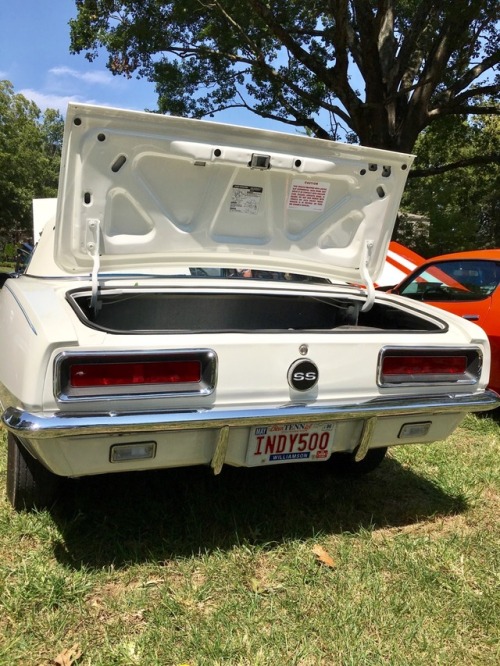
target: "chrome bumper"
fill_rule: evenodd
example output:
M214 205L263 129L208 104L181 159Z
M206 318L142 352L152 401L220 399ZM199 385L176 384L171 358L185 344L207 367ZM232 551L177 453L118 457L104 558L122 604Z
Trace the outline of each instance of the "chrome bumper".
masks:
M22 439L37 440L66 437L106 435L118 433L132 433L236 427L258 425L347 420L352 419L376 419L381 417L474 412L491 410L500 406L500 396L491 389L478 394L445 394L429 396L406 396L396 399L379 398L355 404L341 405L330 404L326 405L288 404L271 407L249 407L245 409L178 410L169 412L123 413L32 413L11 407L4 412L2 420L6 428Z

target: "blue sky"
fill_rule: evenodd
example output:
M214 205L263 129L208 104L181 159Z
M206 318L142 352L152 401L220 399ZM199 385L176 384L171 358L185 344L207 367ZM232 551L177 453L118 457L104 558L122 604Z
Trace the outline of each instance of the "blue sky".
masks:
M106 68L106 52L90 64L82 54L73 56L69 52L69 20L76 16L75 0L0 0L0 79L8 79L13 85L16 93L20 93L32 100L42 109L55 108L64 114L68 102L86 103L140 110L157 108L154 85L144 80L130 79L114 76ZM289 131L286 125L263 120L252 114L240 110L217 115L214 120L224 122Z
M90 64L83 55L70 55L69 50L69 20L76 16L75 0L0 0L0 78L11 81L16 93L21 93L34 101L44 111L47 107L59 109L63 114L69 101L122 107L141 110L157 107L153 84L144 81L130 80L114 76L106 69L106 53Z

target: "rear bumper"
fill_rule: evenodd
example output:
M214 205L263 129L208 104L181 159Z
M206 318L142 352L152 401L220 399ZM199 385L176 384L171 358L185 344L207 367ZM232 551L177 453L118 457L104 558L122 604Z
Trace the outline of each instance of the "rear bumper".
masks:
M500 398L494 391L488 390L478 394L444 394L433 396L406 396L400 399L376 399L350 405L286 405L227 410L218 409L168 412L71 414L58 412L50 414L32 413L9 407L1 417L7 428L21 440L28 450L50 470L62 476L79 476L145 469L157 469L190 465L210 465L217 475L225 464L235 466L252 466L247 457L251 432L254 426L276 426L281 424L335 422L334 451L356 451L356 459L361 460L370 448L417 442L424 443L445 439L455 429L467 412L487 411L500 406ZM153 443L157 450L153 459L117 463L111 460L111 450L117 445L142 443ZM403 426L421 423L430 427L422 436L401 435Z
M379 398L356 404L342 405L286 405L228 410L221 409L142 413L49 413L32 413L10 407L3 413L2 420L8 430L23 440L37 440L83 436L98 436L102 435L201 429L274 424L347 420L432 414L456 414L491 410L500 406L500 396L491 389L478 394L444 394L429 396L407 396L396 399Z

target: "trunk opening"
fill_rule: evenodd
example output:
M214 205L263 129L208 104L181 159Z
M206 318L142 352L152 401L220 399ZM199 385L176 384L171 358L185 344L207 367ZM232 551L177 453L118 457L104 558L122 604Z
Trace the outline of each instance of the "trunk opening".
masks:
M360 312L365 300L348 298L344 295L337 297L320 294L296 294L218 293L211 292L199 293L180 293L109 289L100 291L97 312L92 306L89 290L68 293L68 300L82 322L88 326L116 333L223 332L245 332L296 331L364 330L369 329L399 331L438 331L444 327L438 323L407 310L387 303L376 302L368 312Z

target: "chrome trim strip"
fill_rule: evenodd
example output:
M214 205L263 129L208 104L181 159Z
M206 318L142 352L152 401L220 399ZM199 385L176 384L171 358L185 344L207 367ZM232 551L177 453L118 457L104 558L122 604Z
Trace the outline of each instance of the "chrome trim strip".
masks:
M6 283L3 287L11 294L26 320L29 326L34 334L37 335L37 332L35 327L33 323L32 323L25 310L18 299L14 293L9 287Z
M377 398L362 403L343 405L290 404L242 409L179 410L168 412L132 413L111 414L107 413L75 414L55 413L30 413L10 406L2 416L2 421L9 430L24 439L42 440L63 437L79 437L125 433L129 435L133 433L200 429L205 428L243 427L255 425L282 424L306 421L315 422L424 414L464 413L490 410L500 406L500 396L491 390L473 394L456 394L450 393L427 396L415 395L396 398Z

